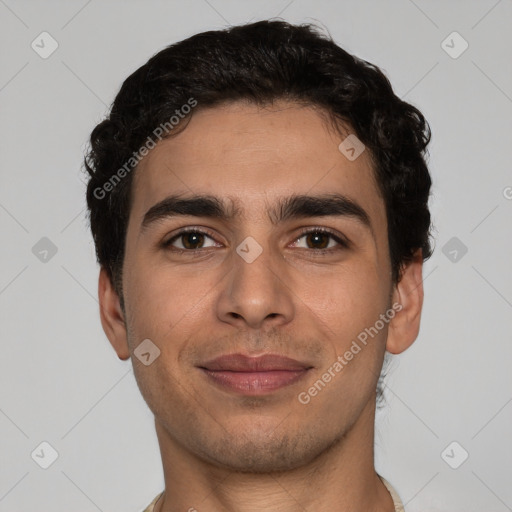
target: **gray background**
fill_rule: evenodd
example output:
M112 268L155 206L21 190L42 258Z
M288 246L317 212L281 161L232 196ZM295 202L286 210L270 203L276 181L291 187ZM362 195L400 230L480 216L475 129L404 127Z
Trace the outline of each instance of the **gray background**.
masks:
M100 327L96 294L98 268L84 215L84 178L80 170L88 134L101 119L124 79L160 48L200 31L279 15L290 22L317 21L326 26L340 46L380 66L388 74L397 94L421 108L433 130L430 165L434 180L432 208L436 228L437 250L424 269L426 299L420 337L410 350L394 359L386 393L388 407L377 415L377 469L396 486L409 512L432 511L497 512L512 510L512 371L512 284L511 261L512 177L511 170L512 139L512 0L450 1L401 0L385 1L237 1L233 0L147 1L0 1L0 105L1 177L0 200L1 257L0 276L1 351L0 364L0 511L19 512L38 510L48 512L141 511L164 486L152 415L139 394L129 362L119 361ZM49 50L50 40L40 41L45 30L59 43L56 51L45 60L31 48L32 41ZM47 470L38 465L51 455L43 440L60 454ZM470 46L455 59L465 43L457 36L445 39L455 30ZM470 457L455 470L462 460L465 449Z

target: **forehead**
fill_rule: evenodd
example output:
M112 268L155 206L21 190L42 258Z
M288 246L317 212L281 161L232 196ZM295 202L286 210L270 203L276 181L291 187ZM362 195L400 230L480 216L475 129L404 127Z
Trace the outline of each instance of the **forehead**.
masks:
M131 216L140 221L149 207L171 195L213 195L239 199L238 203L245 218L262 214L273 197L282 197L293 194L311 195L340 193L359 202L372 217L382 218L383 204L374 177L370 156L365 151L352 162L337 147L351 132L350 127L342 127L340 132L333 127L324 113L315 108L302 106L282 100L263 108L253 104L233 103L195 111L184 129L177 134L158 143L138 165L133 182Z

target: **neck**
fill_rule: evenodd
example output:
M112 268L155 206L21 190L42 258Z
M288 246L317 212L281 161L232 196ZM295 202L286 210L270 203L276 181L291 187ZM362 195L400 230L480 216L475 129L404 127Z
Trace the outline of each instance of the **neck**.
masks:
M289 471L262 474L237 472L206 462L184 448L172 438L162 424L155 422L163 463L165 483L165 491L155 507L155 512L173 512L186 510L192 512L254 512L264 510L272 510L278 512L297 512L306 510L350 512L393 512L394 508L391 496L376 473L374 467L374 432L375 402L369 402L354 425L344 435L312 461Z

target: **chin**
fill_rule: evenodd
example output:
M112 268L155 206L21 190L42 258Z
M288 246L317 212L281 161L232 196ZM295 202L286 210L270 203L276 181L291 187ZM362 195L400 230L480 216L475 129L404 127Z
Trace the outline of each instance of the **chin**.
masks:
M308 435L303 432L296 432L292 435L288 434L277 436L273 430L267 435L261 429L258 433L253 428L251 433L246 432L241 435L230 436L225 432L223 437L215 441L210 437L207 443L202 445L200 457L215 466L242 473L270 473L288 471L299 468L313 461L332 445L335 440L330 438L324 439L316 433L316 435Z

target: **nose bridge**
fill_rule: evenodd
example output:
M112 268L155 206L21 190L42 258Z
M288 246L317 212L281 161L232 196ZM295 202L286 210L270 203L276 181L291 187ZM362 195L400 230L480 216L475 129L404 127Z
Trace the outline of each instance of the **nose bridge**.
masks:
M264 322L283 323L289 322L293 314L293 303L289 291L282 280L284 276L278 253L272 250L269 244L260 237L261 243L252 237L247 237L236 247L231 256L231 271L219 301L219 309L218 313L222 320L232 322L246 322L250 327L260 328Z
M261 244L251 237L247 237L244 241L237 246L233 259L233 281L232 283L233 291L236 292L248 286L253 289L255 294L261 291L269 294L275 287L276 272L275 268L276 264L275 258L268 244Z

